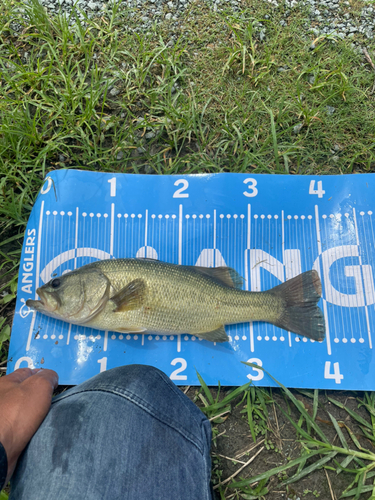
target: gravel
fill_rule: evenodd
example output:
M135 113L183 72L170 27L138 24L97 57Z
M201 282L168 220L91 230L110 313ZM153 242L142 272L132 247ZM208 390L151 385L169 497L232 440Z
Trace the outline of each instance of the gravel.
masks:
M275 9L282 9L284 18L279 22L282 27L287 26L288 18L293 10L301 8L308 9L310 19L305 25L306 33L318 37L322 35L338 39L352 38L358 33L371 40L375 34L375 8L372 0L365 1L362 7L352 7L348 0L263 0ZM129 17L138 17L140 24L140 30L147 30L157 21L166 20L173 24L186 9L190 9L195 0L123 0L122 5L130 10ZM111 10L110 3L99 0L78 0L77 7L89 17L101 15L106 9ZM40 0L43 6L51 13L57 13L61 7L62 12L70 13L75 0ZM236 0L205 0L214 11L220 11L229 7L238 12L240 11L240 3ZM267 40L267 24L259 22L255 29L262 42ZM270 18L267 14L264 18ZM29 0L24 0L25 4ZM83 19L83 14L79 15Z

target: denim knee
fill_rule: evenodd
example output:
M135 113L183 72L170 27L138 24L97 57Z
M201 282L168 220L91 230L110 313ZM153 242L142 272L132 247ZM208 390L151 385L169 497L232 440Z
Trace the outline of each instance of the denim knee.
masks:
M100 373L80 384L57 396L53 401L54 402L76 393L80 392L98 390L103 390L108 387L120 392L125 391L130 391L136 394L139 393L145 397L149 391L154 391L156 386L160 385L161 380L165 383L171 383L166 375L160 370L152 366L137 364L127 365L114 368Z
M198 446L200 450L210 447L211 429L208 420L198 407L160 370L151 366L138 364L118 367L101 373L54 398L53 404L65 398L84 392L108 392L126 399L184 435Z
M146 386L151 386L162 377L165 377L165 374L157 368L147 365L133 364L118 367L102 372L80 385L87 385L91 388L102 386L104 384L112 384L119 388L127 389L132 386L135 391L139 383L139 388L144 390Z

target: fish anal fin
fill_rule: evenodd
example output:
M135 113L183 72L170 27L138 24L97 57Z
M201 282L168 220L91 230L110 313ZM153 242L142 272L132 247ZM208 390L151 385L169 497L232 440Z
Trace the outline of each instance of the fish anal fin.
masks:
M146 286L145 282L141 279L135 279L129 283L118 292L109 299L114 303L116 307L113 312L123 312L138 309L143 305L146 293Z
M202 274L209 277L218 283L229 287L241 289L244 279L232 268L223 266L211 268L202 267L198 266L185 266Z
M208 340L212 342L219 342L219 343L228 341L230 339L229 338L225 330L224 325L221 326L215 330L207 332L193 334L205 340Z

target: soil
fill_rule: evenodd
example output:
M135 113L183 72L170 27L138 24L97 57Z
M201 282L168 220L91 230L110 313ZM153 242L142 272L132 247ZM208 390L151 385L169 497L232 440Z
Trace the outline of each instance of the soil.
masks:
M271 430L264 436L257 436L258 446L249 453L238 458L243 452L255 446L250 432L246 413L240 413L244 408L244 403L237 407L233 404L231 413L224 423L216 425L218 436L212 447L213 471L213 483L217 485L219 476L221 483L236 473L243 465L230 460L237 458L245 463L265 445L264 438L268 447L274 445L274 450L264 447L252 463L242 469L234 479L236 481L252 477L286 463L290 460L300 456L302 446L296 435L296 430L277 407L278 403L286 412L290 411L295 423L299 420L300 414L291 401L287 401L280 390L272 390L273 398L276 404L268 405L269 419L267 426ZM317 470L299 481L288 486L283 485L283 480L293 475L298 468L294 467L278 477L272 477L267 486L269 493L265 496L265 500L310 500L318 498L322 500L336 500L355 478L353 474L324 469ZM357 422L344 410L339 408L328 400L327 396L331 397L353 410L369 422L369 415L363 407L358 408L358 398L363 400L363 393L338 392L332 391L319 395L319 406L316 421L330 443L341 446L339 439L329 417L328 412L339 422L344 422L354 433L363 447L373 452L373 443L365 438ZM312 399L305 397L296 391L292 391L301 402L312 416ZM233 481L229 481L223 488L225 499L245 497L233 495L236 490L227 486ZM370 499L371 493L362 493L360 500ZM198 389L192 387L187 394L192 398ZM345 432L350 449L356 448ZM337 468L333 462L325 464ZM226 388L223 395L232 389ZM343 457L338 457L338 462L342 461Z

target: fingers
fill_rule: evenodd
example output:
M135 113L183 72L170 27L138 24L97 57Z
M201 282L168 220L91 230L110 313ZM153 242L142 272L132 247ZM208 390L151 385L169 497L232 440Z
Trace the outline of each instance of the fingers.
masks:
M10 374L5 376L2 380L9 382L17 383L21 383L22 382L28 378L33 375L33 371L29 368L20 368Z
M28 424L31 431L30 437L35 431L49 410L54 390L58 384L58 374L52 370L44 369L39 371L19 385L19 387L23 395L23 401L25 405L30 404L29 412L28 416L29 420Z
M29 394L33 393L36 397L40 397L43 399L46 397L51 398L54 390L58 384L58 376L56 372L52 370L46 369L41 369L31 377L30 377L21 384L27 390Z
M32 383L43 383L48 382L53 390L58 386L58 375L55 371L48 369L39 369L21 368L8 375L2 378L3 382L12 383L21 383L32 377Z
M58 375L54 370L46 369L40 369L33 377L33 382L35 383L39 383L43 380L47 382L51 385L52 390L56 389L58 385L58 381L59 379Z
M9 375L0 378L0 440L6 450L8 461L8 479L15 468L19 456L43 421L49 410L53 393L58 384L58 376L55 371L47 369L39 369L21 368Z

